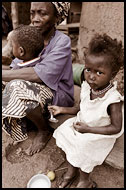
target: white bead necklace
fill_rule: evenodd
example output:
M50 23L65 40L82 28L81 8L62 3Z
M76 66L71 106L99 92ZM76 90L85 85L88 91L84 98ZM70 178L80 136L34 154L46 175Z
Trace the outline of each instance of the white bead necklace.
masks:
M91 91L93 95L97 95L97 96L102 94L109 90L113 85L110 83L107 87L101 90L96 91L95 92L92 88Z

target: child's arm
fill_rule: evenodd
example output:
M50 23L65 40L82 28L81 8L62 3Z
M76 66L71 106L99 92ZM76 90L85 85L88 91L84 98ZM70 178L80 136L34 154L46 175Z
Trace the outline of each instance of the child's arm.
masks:
M74 124L74 128L78 131L82 133L92 133L96 134L111 135L119 133L121 131L122 123L122 102L118 102L120 103L115 103L110 105L109 108L110 114L111 124L106 126L99 127L95 126L97 127L90 127L81 122L76 122L78 123Z
M48 106L48 109L52 111L53 113L53 115L64 114L69 114L73 115L77 114L77 113L80 109L80 107L79 106L73 107L61 107L53 105L52 106Z

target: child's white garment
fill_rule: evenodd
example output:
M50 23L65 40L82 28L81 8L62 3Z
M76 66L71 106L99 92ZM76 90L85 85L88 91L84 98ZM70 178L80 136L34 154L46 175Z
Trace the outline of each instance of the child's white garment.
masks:
M97 97L99 98L92 100L90 98L90 87L86 81L84 81L81 87L81 93L80 98L81 96L80 110L77 115L76 117L71 118L67 120L55 130L53 136L56 140L56 142L57 146L61 148L66 154L67 159L69 163L75 167L81 168L81 170L87 173L91 172L95 166L100 165L101 165L109 153L111 151L116 140L119 137L123 134L124 126L122 121L122 127L121 131L117 134L113 135L105 135L89 133L80 133L75 130L72 126L74 121L75 122L80 121L86 123L88 126L93 127L100 127L105 126L110 124L110 118L107 112L107 109L110 104L122 101L124 101L124 97L120 95L116 88L117 86L116 82L115 82L113 87L109 90L106 93L102 98ZM123 113L123 105L122 107L122 115Z

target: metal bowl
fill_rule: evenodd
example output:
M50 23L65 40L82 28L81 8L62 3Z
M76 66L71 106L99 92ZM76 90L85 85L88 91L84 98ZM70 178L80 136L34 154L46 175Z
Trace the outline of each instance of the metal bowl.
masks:
M36 174L38 175L34 175L29 181L27 185L27 188L51 188L51 182L49 178L47 178L49 177L43 174Z

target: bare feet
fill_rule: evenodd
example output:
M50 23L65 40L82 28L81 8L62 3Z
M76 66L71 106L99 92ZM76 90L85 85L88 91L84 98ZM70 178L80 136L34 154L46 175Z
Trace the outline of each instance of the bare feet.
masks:
M80 169L80 178L78 183L76 187L77 188L96 188L97 186L97 184L93 181L92 181L90 177L90 173L88 173L82 172Z
M43 131L39 131L32 143L29 148L25 150L25 152L26 154L31 156L36 153L40 152L45 147L47 143L50 139L52 136L52 132L45 131L47 132Z
M77 184L76 188L97 188L97 184L93 181L79 181L78 186Z
M77 168L76 168L72 166L68 166L68 170L67 171L63 176L62 180L61 180L59 185L57 186L60 188L64 188L70 186L76 178L77 176Z

